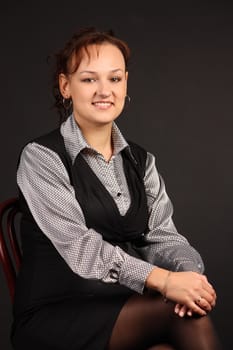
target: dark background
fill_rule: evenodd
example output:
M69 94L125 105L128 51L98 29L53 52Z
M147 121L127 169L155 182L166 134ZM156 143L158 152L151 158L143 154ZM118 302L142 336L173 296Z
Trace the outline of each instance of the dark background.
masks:
M82 26L93 25L103 29L113 28L115 33L128 42L132 50L132 58L129 76L129 94L132 101L117 122L125 136L141 144L156 155L158 168L164 179L175 209L174 218L177 227L201 253L206 265L206 273L218 292L218 301L212 317L226 350L231 350L233 346L231 331L233 306L232 263L232 241L233 221L232 208L233 188L232 184L233 174L232 156L233 152L233 103L232 99L233 87L233 11L231 2L217 1L188 1L182 2L176 1L128 3L124 2L100 2L58 1L54 2L10 1L1 4L0 15L1 122L0 135L1 171L0 200L16 195L15 174L18 154L25 142L57 126L57 116L49 109L52 102L49 83L49 67L46 62L47 55L61 47L74 31ZM11 306L2 271L0 272L0 348L6 350L11 349L8 338L11 319Z

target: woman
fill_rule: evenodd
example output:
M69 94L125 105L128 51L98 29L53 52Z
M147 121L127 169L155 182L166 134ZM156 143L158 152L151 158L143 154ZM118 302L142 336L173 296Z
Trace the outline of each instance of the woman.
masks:
M212 350L220 348L208 314L216 304L216 292L203 273L204 268L200 254L177 232L172 220L172 205L166 193L164 184L156 169L154 156L136 144L126 141L114 122L123 110L127 93L129 48L126 43L107 32L100 32L91 27L76 33L56 56L56 68L54 76L54 93L57 107L62 115L68 117L58 129L27 144L21 155L17 175L22 213L21 231L24 257L17 283L14 307L14 323L12 329L12 342L15 349L67 349L72 350L159 349Z

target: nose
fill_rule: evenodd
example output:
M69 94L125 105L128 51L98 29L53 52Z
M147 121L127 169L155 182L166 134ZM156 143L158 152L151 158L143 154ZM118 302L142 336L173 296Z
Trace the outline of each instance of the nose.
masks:
M106 98L110 96L112 92L110 85L108 81L99 81L98 84L96 93L98 93L96 94L102 98Z

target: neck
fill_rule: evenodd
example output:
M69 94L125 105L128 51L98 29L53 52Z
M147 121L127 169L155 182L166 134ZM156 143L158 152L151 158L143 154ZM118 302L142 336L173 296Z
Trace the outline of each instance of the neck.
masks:
M112 123L107 124L99 126L94 125L89 125L87 126L78 124L88 144L94 149L101 154L102 154L106 161L110 161L113 152L112 137L111 139L112 129Z

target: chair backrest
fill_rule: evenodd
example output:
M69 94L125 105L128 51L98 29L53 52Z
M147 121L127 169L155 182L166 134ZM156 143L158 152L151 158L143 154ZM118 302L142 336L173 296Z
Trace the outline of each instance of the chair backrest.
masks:
M0 262L2 266L6 279L11 299L13 301L14 296L15 284L17 273L21 263L22 255L22 250L21 250L19 234L17 234L17 219L19 212L20 214L18 199L16 198L12 198L0 203Z

